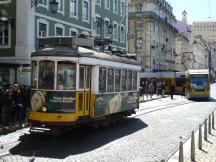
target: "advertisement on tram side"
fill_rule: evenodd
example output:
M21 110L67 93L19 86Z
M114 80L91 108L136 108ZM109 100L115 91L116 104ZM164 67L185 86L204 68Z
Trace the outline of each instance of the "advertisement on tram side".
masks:
M129 92L125 93L121 93L105 94L98 94L96 95L95 104L95 117L100 116L102 116L115 113L137 108L137 103L138 93L136 92Z
M68 113L75 112L76 109L75 98L76 93L74 92L70 92L44 91L34 91L32 92L31 105L32 111L37 112L48 112L55 113L53 112L62 113Z

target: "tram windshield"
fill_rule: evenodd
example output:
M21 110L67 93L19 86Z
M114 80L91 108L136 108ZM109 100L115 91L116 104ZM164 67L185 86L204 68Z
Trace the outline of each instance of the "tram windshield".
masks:
M39 63L39 86L38 84L39 89L54 89L54 75L55 63L52 61L42 61L40 62Z
M62 90L75 90L76 88L76 64L70 62L66 62L60 61L59 63L58 61L57 80L57 89Z
M191 89L194 90L204 90L208 89L208 75L191 75Z

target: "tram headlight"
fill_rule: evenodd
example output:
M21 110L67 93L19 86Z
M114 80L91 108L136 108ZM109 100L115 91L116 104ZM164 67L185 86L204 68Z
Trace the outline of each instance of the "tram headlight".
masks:
M42 109L43 112L46 112L47 111L47 107L43 106Z

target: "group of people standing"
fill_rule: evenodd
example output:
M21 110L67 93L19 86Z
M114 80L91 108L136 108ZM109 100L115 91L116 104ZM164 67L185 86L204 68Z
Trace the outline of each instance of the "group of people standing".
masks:
M5 124L9 126L11 126L15 124L18 120L20 127L24 127L24 123L26 118L26 108L28 103L28 99L29 95L27 91L26 93L25 87L21 86L18 84L10 84L4 89L0 89L0 125Z
M154 93L158 95L156 96L162 95L160 96L164 97L165 91L165 83L163 82L158 82L160 83L155 82L151 82L149 83L148 81L145 81L141 82L141 94L144 98L145 95L147 98L147 100L149 95L151 99ZM170 94L172 100L173 98L173 96L175 92L175 87L172 83L169 87L169 90Z

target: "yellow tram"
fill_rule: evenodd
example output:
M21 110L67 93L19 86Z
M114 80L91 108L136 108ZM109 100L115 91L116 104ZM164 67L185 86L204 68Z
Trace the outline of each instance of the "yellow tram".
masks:
M45 128L50 130L58 128L62 128L71 127L86 123L99 124L101 120L113 120L120 117L130 115L134 113L136 108L139 108L139 75L140 67L138 61L134 59L114 54L101 52L93 47L89 48L85 48L78 45L77 42L88 42L88 40L81 40L78 37L72 38L57 37L59 38L43 38L39 39L39 49L31 55L32 73L32 87L31 110L28 116L28 120L32 127L31 131L35 131L38 128Z
M187 84L186 87L186 97L189 99L194 99L199 98L208 99L210 96L210 79L209 70L207 69L191 69L186 72L186 80Z
M175 87L175 94L182 94L183 92L183 86L185 86L185 72L143 72L141 73L140 74L140 78L141 82L145 82L152 83L156 82L158 85L158 83L161 84L163 83L165 86L165 93L168 94L170 93L169 90L170 85L173 84Z

